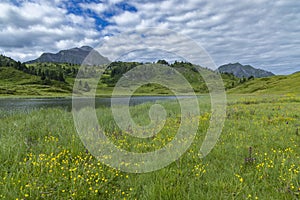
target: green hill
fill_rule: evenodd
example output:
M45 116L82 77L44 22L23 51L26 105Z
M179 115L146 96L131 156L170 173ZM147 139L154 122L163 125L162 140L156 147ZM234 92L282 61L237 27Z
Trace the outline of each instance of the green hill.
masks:
M273 77L260 78L249 81L234 88L230 90L229 89L229 93L245 94L249 93L262 94L288 94L286 93L299 94L300 92L300 72L299 72L289 75L271 76Z
M0 95L31 96L69 96L72 94L74 82L76 77L78 78L76 93L89 93L93 87L91 83L99 72L103 72L101 79L97 86L97 95L110 95L119 79L128 71L144 63L132 62L112 62L107 68L105 66L85 66L83 70L79 70L80 65L67 63L34 63L26 64L14 61L14 60L8 57L1 55L0 58ZM195 65L185 62L177 62L170 64L162 60L152 64L162 67L166 65L172 70L163 70L165 74L159 75L166 79L170 78L168 74L173 70L176 70L184 76L191 85L196 93L207 93L208 91L204 80L197 70ZM173 94L169 89L157 84L145 84L136 91L135 94L140 95L151 95L155 94L160 95L169 95ZM225 88L228 89L236 86L244 82L245 80L240 79L231 74L226 73L221 75L224 81ZM216 74L212 70L200 67L201 74L206 76ZM147 80L147 72L142 72L131 77L145 77L145 83ZM104 67L107 69L103 71ZM182 87L180 84L178 88ZM181 89L186 90L186 88Z
M9 96L13 95L22 96L64 96L70 93L72 88L68 85L64 83L57 81L53 81L53 80L49 83L42 81L40 77L34 75L28 74L24 72L11 67L0 67L0 94L5 96L9 95Z
M172 82L176 85L176 81L172 80L175 70L181 74L189 83L193 89L197 93L208 93L208 89L204 80L201 75L208 76L213 75L217 73L209 69L197 66L187 62L180 62L176 61L172 65L163 60L159 60L158 62L150 65L155 65L163 70L156 72L157 76L161 76L161 80L165 79L167 81ZM108 90L112 90L118 81L125 73L138 66L144 64L135 62L112 62L104 73L104 76L102 76L101 83L99 88L99 92L102 93ZM140 88L136 92L136 94L144 95L151 94L172 95L173 93L168 89L160 85L156 84L146 84ZM226 73L221 75L224 81L225 88L229 89L240 83L240 79L231 74ZM144 79L146 83L147 81L148 72L140 70L140 71L130 77L133 81L137 76L140 79ZM183 86L179 84L175 86L182 91L186 90L186 88L180 88ZM197 68L200 69L200 74L197 69Z

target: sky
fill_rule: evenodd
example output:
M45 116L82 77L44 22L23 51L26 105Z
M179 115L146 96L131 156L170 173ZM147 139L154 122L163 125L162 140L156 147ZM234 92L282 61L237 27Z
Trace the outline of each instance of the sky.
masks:
M170 46L164 46L164 50L175 48L181 48L180 40L168 39L175 36L183 41L188 38L199 46L204 49L217 66L229 63L249 64L255 67L267 70L277 74L290 74L300 70L300 0L243 0L239 1L233 0L154 0L150 1L140 0L106 0L102 1L90 0L0 0L0 53L22 62L37 58L44 52L56 53L60 50L87 45L100 48L100 53L114 60L114 51L121 51L125 54L132 49L131 45L136 45L136 52L142 52L138 47L145 48L137 42L146 37L148 43L143 43L146 45L152 42L158 47L167 40ZM145 29L149 31L148 27L164 30L172 36L161 34L159 38L142 34L136 41L132 42L136 37L129 37L127 45L123 38L122 46L115 42L118 35L128 35L128 32ZM147 60L156 61L158 57L150 51L145 50L143 55L147 54ZM107 41L116 48L101 51L101 45ZM127 57L133 59L142 55L138 53L131 53ZM192 54L197 55L192 47L188 50Z

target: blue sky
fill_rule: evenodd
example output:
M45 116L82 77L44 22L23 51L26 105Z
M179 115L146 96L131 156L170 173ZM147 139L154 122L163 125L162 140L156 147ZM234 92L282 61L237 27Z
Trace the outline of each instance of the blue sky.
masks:
M228 63L238 62L271 71L277 74L289 74L300 70L300 1L294 0L245 0L241 1L231 0L170 0L156 1L132 0L128 1L118 0L93 1L89 0L12 0L1 0L0 5L0 53L21 61L34 59L44 52L56 52L60 50L87 45L96 47L107 39L129 31L150 27L156 27L170 30L190 38L206 50L217 66ZM153 60L158 59L153 54ZM174 43L170 45L176 46L178 44ZM125 46L122 50L126 53ZM152 41L159 44L160 41Z

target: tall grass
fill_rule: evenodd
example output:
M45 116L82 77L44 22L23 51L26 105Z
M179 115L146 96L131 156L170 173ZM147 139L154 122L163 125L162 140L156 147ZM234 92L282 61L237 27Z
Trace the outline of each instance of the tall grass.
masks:
M0 127L0 198L6 199L171 199L299 199L300 185L300 164L299 153L300 136L296 134L300 118L300 109L299 102L292 100L290 96L283 99L273 98L272 102L262 102L260 98L254 98L247 104L248 98L229 97L230 101L227 111L227 119L221 136L217 144L211 153L203 159L199 158L198 153L210 119L209 98L199 99L201 114L197 118L200 123L197 136L189 150L179 159L163 169L153 172L142 174L134 174L122 172L106 166L93 157L85 148L81 142L75 130L72 115L69 111L62 109L46 109L34 110L28 113L1 114ZM135 140L127 136L113 134L121 132L114 122L109 108L102 108L96 109L100 125L104 127L106 133L115 144L128 149L138 143L145 144L139 148L132 148L136 151L150 150L146 146L154 143L158 149L169 139L173 137L177 127L178 117L180 111L176 102L162 102L168 112L168 119L162 132L155 140ZM151 103L131 107L131 113L136 123L143 124L149 123L148 111ZM251 155L248 154L251 146Z

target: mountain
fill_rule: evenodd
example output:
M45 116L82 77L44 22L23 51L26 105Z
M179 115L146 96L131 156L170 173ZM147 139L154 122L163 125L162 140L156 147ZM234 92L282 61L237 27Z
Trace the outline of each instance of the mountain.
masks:
M87 46L83 46L79 48L74 48L66 50L62 50L55 54L51 53L44 53L38 58L37 59L26 62L26 64L39 63L37 62L44 63L65 63L76 64L80 65L85 61L85 64L92 65L97 65L106 64L110 62L106 57L104 57L98 52L91 47ZM87 60L85 60L87 56L89 56Z
M273 76L275 75L271 72L260 69L257 69L249 65L243 65L239 63L233 63L235 64L230 63L230 64L223 65L218 68L219 72L224 73L231 73L237 77L241 78L245 77L248 78L252 76L256 78L257 78Z
M229 90L229 93L244 94L250 94L248 93L255 94L289 94L287 93L295 94L299 94L300 88L300 84L296 84L300 82L300 72L299 72L288 75L280 75L255 79L242 84L234 88Z

